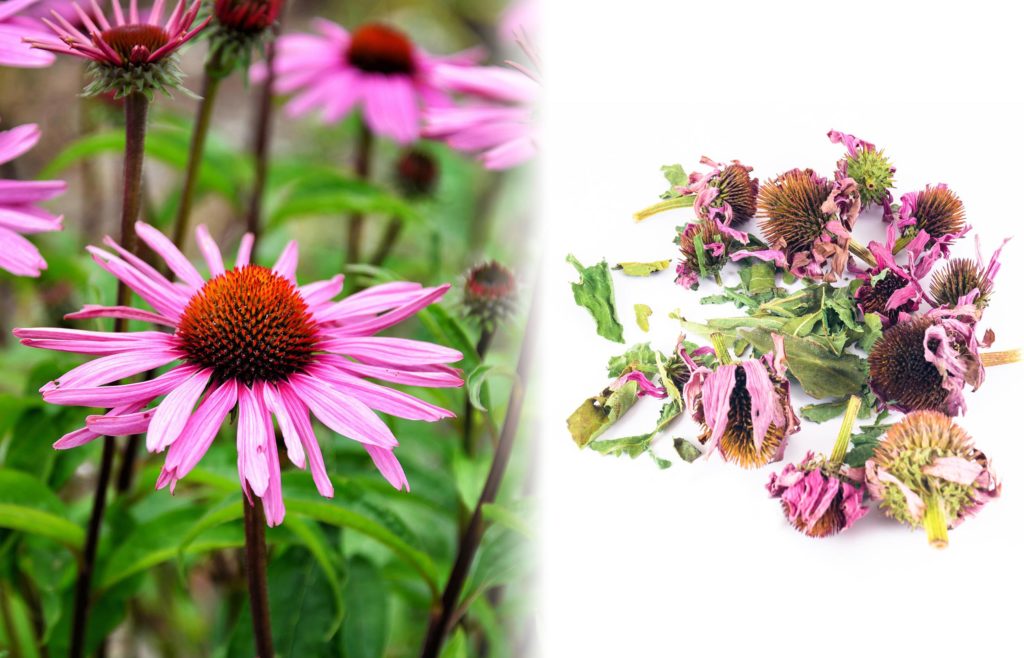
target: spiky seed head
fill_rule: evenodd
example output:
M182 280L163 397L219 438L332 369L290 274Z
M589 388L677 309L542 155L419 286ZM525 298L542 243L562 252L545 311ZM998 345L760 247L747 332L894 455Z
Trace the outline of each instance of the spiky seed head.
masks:
M732 164L725 167L719 175L711 181L710 185L719 189L718 199L730 204L733 212L733 217L730 225L736 227L740 226L755 216L757 209L758 183L757 179L752 179L747 168L739 164Z
M889 201L888 190L894 186L893 166L882 150L864 149L858 149L856 155L846 155L847 175L856 181L862 199L866 205L874 204L881 205Z
M987 279L981 266L973 260L965 258L956 258L951 260L940 270L933 277L930 287L931 296L937 304L952 307L956 306L959 299L977 289L980 293L975 300L975 305L981 310L988 305L992 291L992 282Z
M874 281L868 280L858 287L855 296L857 302L861 310L865 313L876 313L888 319L890 324L896 324L900 311L909 311L910 301L899 307L892 309L886 308L891 295L907 285L907 280L887 270L882 277Z
M917 317L896 324L884 331L882 337L875 342L868 357L870 382L881 400L895 403L908 410L943 410L949 392L943 386L943 377L937 368L925 359L924 339L927 329L932 326L933 321L926 317Z
M926 231L932 238L959 233L964 229L966 222L966 215L963 202L953 191L944 186L936 186L927 188L918 194L913 213L917 223L906 231L906 235L915 234L919 231Z
M759 452L754 440L753 420L751 415L752 401L746 385L746 371L742 368L735 368L735 385L730 396L726 430L719 442L719 449L724 459L749 469L763 466L773 459L785 439L785 430L772 423L764 439ZM705 425L698 439L704 445L710 438L713 430ZM775 395L786 396L785 391L776 383Z
M758 198L759 227L773 249L784 244L789 251L808 250L824 231L826 223L832 218L820 209L832 192L832 184L826 179L819 177L810 169L799 170L795 169L767 182L761 186Z

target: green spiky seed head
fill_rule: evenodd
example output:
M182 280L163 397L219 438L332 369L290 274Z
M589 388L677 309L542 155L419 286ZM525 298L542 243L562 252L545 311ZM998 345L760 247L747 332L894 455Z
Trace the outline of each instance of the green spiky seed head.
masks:
M882 150L859 149L856 156L847 155L847 175L856 181L863 201L866 205L886 203L888 197L887 193L889 189L893 187L894 182L892 165Z

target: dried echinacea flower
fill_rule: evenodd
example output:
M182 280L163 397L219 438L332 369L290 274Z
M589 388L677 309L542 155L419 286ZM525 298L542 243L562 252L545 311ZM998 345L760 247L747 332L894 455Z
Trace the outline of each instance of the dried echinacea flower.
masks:
M951 311L934 310L923 316L903 318L885 331L874 344L868 356L870 386L883 404L901 411L934 410L952 416L966 411L963 388L970 384L975 390L984 382L985 368L978 347L987 347L995 337L990 330L980 343L975 333L976 316L968 315L975 309L962 307Z
M818 175L811 169L793 169L762 185L758 199L759 226L768 244L768 250L744 251L732 255L734 259L753 256L766 260L774 260L776 264L797 276L833 282L845 271L851 245L850 233L860 210L860 199L856 184L851 177L832 181Z
M746 468L755 468L781 459L789 436L799 430L799 422L791 407L782 337L773 334L775 349L759 358L733 363L721 336L712 335L720 365L713 369L693 362L689 363L691 375L684 388L684 399L695 420L703 426L698 440L708 448L707 457L717 448L724 459Z
M897 253L920 232L926 232L930 237L929 246L934 243L939 245L944 255L948 255L950 244L964 235L970 228L966 223L966 215L963 202L947 185L941 183L934 186L929 185L923 190L902 195L897 227L903 234L896 247Z
M981 254L980 237L976 236L977 259L973 261L967 258L953 258L940 270L933 275L930 288L932 300L937 306L952 308L972 303L980 310L987 307L993 290L994 279L1000 267L999 256L1003 247L1009 239L1004 240L1002 244L993 254L986 266Z
M188 6L185 0L178 0L165 22L163 0L155 2L150 12L140 12L137 0L131 0L127 14L123 11L120 0L112 0L112 16L105 15L96 2L91 3L92 18L76 3L71 3L82 22L82 28L74 26L55 10L52 14L54 21L42 19L55 36L32 38L27 40L33 47L83 58L90 62L89 70L94 79L83 92L88 96L112 93L117 99L138 92L150 97L156 91L167 92L171 89L180 88L183 75L177 60L177 51L202 31L212 18L208 17L194 26L201 4L201 0L195 0Z
M705 220L685 225L677 234L675 242L680 248L681 258L677 268L676 284L695 290L701 278L713 278L720 283L720 271L729 260L729 255L738 245L747 243L749 238L746 233L733 229L717 220Z
M878 150L875 145L849 134L832 130L827 134L832 143L841 143L847 148L848 154L837 163L837 169L842 177L849 177L856 181L863 205L867 208L876 205L883 209L883 217L887 222L893 219L892 212L894 176L896 170L885 155L883 150Z
M766 487L772 497L779 498L784 513L794 528L811 537L826 537L844 531L869 512L864 502L863 469L852 469L844 464L852 428L861 402L859 397L851 396L838 437L830 457L809 452L799 464L787 464L780 474L772 473Z
M941 549L948 544L948 529L956 527L967 518L974 515L989 501L999 496L1001 486L990 469L987 457L974 447L971 437L946 415L932 411L919 411L910 414L889 430L865 465L866 482L871 497L881 502L880 507L889 516L913 528L924 527L931 545Z
M873 241L867 245L876 262L875 266L863 272L851 262L850 269L863 283L856 289L854 296L860 310L864 313L879 313L885 326L895 324L902 314L910 314L917 310L925 296L921 282L940 255L938 244L927 248L928 235L920 232L907 246L908 259L905 265L898 264L894 252L897 235L896 225L890 222L887 233L887 242L883 245Z
M752 168L734 160L729 164L716 162L705 156L700 161L711 169L704 173L692 172L688 178L688 184L675 187L675 195L634 214L635 220L640 221L652 215L671 209L692 206L700 219L706 221L719 221L729 226L740 226L756 215L759 183L757 178L750 178Z
M517 296L517 285L515 275L507 268L498 262L492 260L473 267L465 275L463 306L467 316L477 322L484 328L491 331L515 311Z

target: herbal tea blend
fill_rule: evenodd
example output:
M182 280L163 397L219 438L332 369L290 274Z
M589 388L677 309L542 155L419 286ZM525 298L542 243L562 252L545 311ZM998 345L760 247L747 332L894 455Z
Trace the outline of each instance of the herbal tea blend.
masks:
M932 546L946 546L947 532L999 495L1000 486L983 455L951 417L967 413L966 393L983 385L986 367L1019 361L1019 351L991 352L995 332L979 327L994 296L999 257L1008 237L984 260L979 236L975 236L977 258L951 258L951 248L970 231L962 199L944 182L895 197L896 166L872 143L832 130L828 139L847 148L831 177L800 167L759 182L750 166L701 158L705 171L687 174L679 164L661 167L670 187L660 201L634 214L637 222L671 209L693 208L694 219L676 230L676 284L690 294L702 289L701 305L733 305L741 314L698 321L671 314L682 330L676 345L666 354L640 343L609 362L610 384L579 407L567 421L574 442L604 454L650 455L662 469L673 463L652 451L652 445L687 413L701 428L696 443L677 436L672 443L685 463L714 454L745 469L785 460L788 439L802 427L789 399L792 385L819 402L799 408L799 417L816 424L843 415L841 431L830 456L811 454L771 475L767 487L794 528L814 538L838 534L868 513L873 499L887 515L913 527L925 527ZM651 278L652 291L672 284L657 275L669 262L585 265L568 256L582 278L572 286L576 303L591 312L600 336L623 343L612 272ZM644 396L665 400L651 432L638 436L604 439L604 435ZM887 230L884 242L859 243L853 234L863 211L877 206ZM635 304L636 324L646 333L653 318L650 306ZM721 275L728 267L739 275L738 285L726 286ZM695 335L711 344L702 348L686 339ZM891 423L892 413L909 413L902 421ZM872 421L854 432L855 420Z

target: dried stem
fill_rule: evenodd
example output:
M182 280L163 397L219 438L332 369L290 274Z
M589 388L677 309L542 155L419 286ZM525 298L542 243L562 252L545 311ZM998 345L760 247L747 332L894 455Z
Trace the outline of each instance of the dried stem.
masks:
M459 542L457 556L439 604L433 609L421 652L421 658L437 658L448 634L459 620L459 599L484 533L483 507L496 499L509 462L516 437L524 399L524 384L528 381L532 363L532 341L535 333L536 313L536 297L533 303L517 367L517 379L513 386L499 441L488 476L471 518Z
M985 352L981 353L980 356L983 366L988 367L1016 363L1021 360L1021 352L1019 348L1009 350Z
M73 658L83 658L85 654L85 644L91 596L91 587L99 536L106 505L106 496L110 481L115 450L114 437L103 437L103 448L100 465L75 593L69 656ZM122 203L120 244L130 252L135 254L136 246L134 224L138 217L142 199L141 188L145 135L149 100L143 93L132 93L125 98L125 148L123 172L124 185ZM118 305L128 305L130 294L128 287L122 281L118 287ZM127 320L117 318L114 329L117 333L126 330Z
M715 332L710 335L710 339L720 364L725 365L732 363L732 359L727 346L723 334Z
M662 212L675 209L690 207L694 205L695 195L682 195L684 196L674 197L654 204L634 213L633 217L636 222L640 222L649 217Z
M834 445L830 460L833 465L840 465L845 461L851 435L856 418L861 406L861 398L856 395L851 395L849 399L837 439Z
M848 244L850 253L852 253L866 264L872 268L877 267L877 262L873 254L868 249L852 238L850 238Z
M254 505L243 495L242 503L244 511L245 541L245 566L247 574L253 629L254 642L258 658L273 658L274 654L271 630L269 602L266 573L267 567L267 555L265 539L266 522L261 502L257 500Z
M933 494L927 498L923 522L929 542L933 547L942 549L947 547L948 543L948 525L942 500L938 495Z

